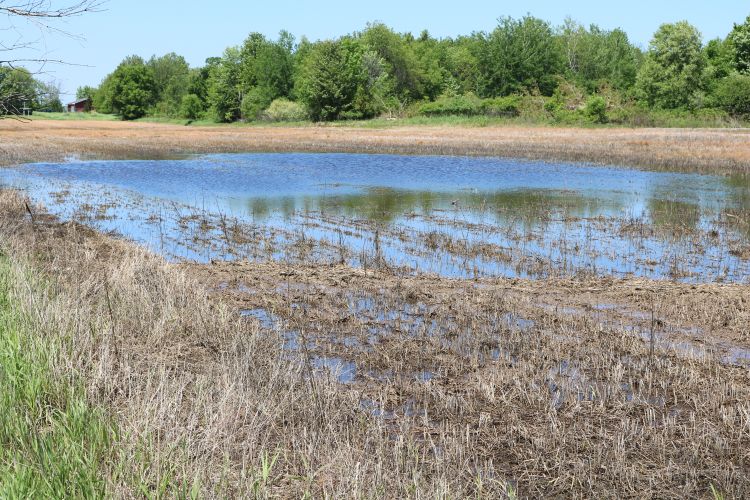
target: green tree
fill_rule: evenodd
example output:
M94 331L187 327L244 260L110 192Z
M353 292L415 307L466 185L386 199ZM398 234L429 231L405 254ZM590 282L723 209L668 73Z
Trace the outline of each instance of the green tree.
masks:
M362 49L357 40L345 38L335 41L325 41L314 44L307 53L300 67L296 92L300 99L307 107L313 120L322 120L327 121L342 118L362 117L361 103L361 92L367 80L362 64Z
M109 114L114 113L112 102L112 73L103 79L97 90L92 97L93 101L93 108L99 112Z
M425 97L429 99L434 99L444 93L448 84L455 85L454 81L450 79L450 74L447 68L447 46L431 36L427 30L424 30L417 39L411 42L412 50L418 62L419 74L421 85L421 94L416 98Z
M76 93L76 99L83 99L88 98L93 100L97 93L98 89L94 87L88 86L82 86L77 88Z
M608 31L600 29L597 25L592 25L587 29L568 18L559 31L559 39L568 77L591 92L606 83L619 90L627 90L634 85L641 58L641 52L629 42L627 34L619 29Z
M708 94L713 94L718 84L729 75L735 72L735 67L733 57L733 51L731 45L728 40L722 40L718 38L709 41L704 48L704 52L706 61L706 68L704 71L704 86Z
M113 73L110 80L107 84L112 110L124 120L132 120L146 115L150 107L155 103L156 95L156 87L152 69L145 64L141 58L131 57L122 62Z
M22 108L27 107L33 109L36 105L38 94L38 84L29 71L23 68L12 68L0 66L0 97L0 116L21 114Z
M554 37L552 29L548 23L535 17L526 16L517 20L510 17L501 18L497 28L489 34L478 33L478 55L480 74L478 89L483 96L490 97L505 95L531 89L538 89L543 95L551 95L557 84L556 76L561 72L563 63L562 55Z
M703 83L703 72L706 66L706 54L702 51L701 33L686 21L672 24L663 24L656 32L651 42L643 64L638 74L636 85L639 97L650 107L670 109L694 107Z
M147 64L153 74L156 109L156 113L171 116L178 116L183 96L187 94L190 77L190 67L184 58L172 52L159 57L153 56Z
M479 67L479 61L477 55L479 51L476 47L477 42L476 38L470 37L460 37L454 41L448 40L443 42L445 49L445 56L444 67L449 74L446 79L444 91L450 94L455 94L478 93L480 76Z
M717 105L731 114L737 116L750 116L750 75L746 75L737 73L733 74L719 82L714 93L714 98Z
M735 24L731 32L728 37L728 42L731 47L734 65L736 70L744 74L750 73L750 16L748 16L743 24Z
M60 98L60 91L59 86L53 83L47 83L37 82L36 102L34 108L41 111L52 112L61 112L64 110L62 102Z
M262 111L275 99L279 97L288 97L291 93L294 82L294 63L293 59L294 37L286 31L282 31L275 42L267 40L262 34L252 33L245 41L240 49L240 77L243 96L241 104L242 117L251 120L257 119Z
M374 52L384 63L386 72L393 81L393 90L397 96L403 99L419 99L424 95L423 82L423 76L420 63L411 47L406 42L404 38L382 23L374 23L367 26L361 35L361 39L367 50Z
M241 78L240 52L235 46L226 49L220 61L211 67L208 82L207 102L216 121L223 122L237 121L241 116L241 104L243 97L243 88Z
M192 94L198 97L201 103L204 112L207 108L209 89L210 77L215 68L221 63L221 58L217 57L211 57L206 59L204 66L197 68L191 68L188 80L187 94Z
M182 118L194 120L200 117L204 110L203 102L201 100L196 94L186 94L181 98L180 114Z

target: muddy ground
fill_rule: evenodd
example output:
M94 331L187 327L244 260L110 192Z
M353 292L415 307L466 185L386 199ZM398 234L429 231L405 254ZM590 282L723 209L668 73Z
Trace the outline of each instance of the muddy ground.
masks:
M625 165L655 169L732 173L750 171L750 131L739 129L655 129L532 127L517 126L483 127L418 126L377 129L331 126L283 127L229 126L199 127L148 123L34 120L29 122L0 119L0 163L5 165L37 160L59 161L67 156L93 156L108 158L168 157L175 154L266 151L294 151L466 155L484 155Z

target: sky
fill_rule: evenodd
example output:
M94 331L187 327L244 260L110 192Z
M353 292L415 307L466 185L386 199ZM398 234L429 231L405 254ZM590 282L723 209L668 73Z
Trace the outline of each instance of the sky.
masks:
M84 85L96 86L125 57L132 54L148 57L173 52L183 55L192 66L201 66L207 57L219 56L227 46L240 45L248 34L256 31L273 38L284 28L300 39L303 35L312 40L332 38L361 29L369 22L382 21L397 31L417 34L426 28L433 36L444 37L492 30L500 16L521 17L528 13L559 26L567 16L585 25L594 23L605 29L623 28L634 43L646 48L655 30L663 23L686 20L698 27L706 40L727 35L734 23L742 23L750 13L750 0L632 0L613 2L598 0L463 0L459 1L385 0L358 2L351 0L307 1L277 0L266 1L129 0L107 0L101 11L55 23L55 27L73 36L67 36L15 20L13 30L7 30L9 20L0 18L0 42L8 43L18 39L33 43L37 51L31 53L16 51L15 56L63 60L71 65L47 64L38 78L60 84L64 103L73 98L77 87ZM53 5L65 5L74 0L52 0Z

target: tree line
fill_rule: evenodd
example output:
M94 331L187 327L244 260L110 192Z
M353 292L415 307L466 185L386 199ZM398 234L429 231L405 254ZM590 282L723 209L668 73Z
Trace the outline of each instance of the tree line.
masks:
M0 116L7 115L20 115L26 109L33 111L63 112L63 105L60 99L60 90L56 84L43 82L39 80L27 69L20 67L13 67L0 65Z
M371 23L362 30L335 39L312 42L304 38L298 41L285 30L274 40L253 32L241 45L227 48L221 56L209 58L202 67L192 69L182 56L172 53L146 60L138 56L128 57L96 87L78 88L78 98L91 97L96 111L116 114L127 120L150 115L189 119L209 119L219 122L267 120L303 120L326 121L387 116L437 115L544 116L561 121L622 121L640 110L670 110L744 117L750 114L750 17L734 26L725 37L703 43L701 33L686 21L665 24L658 28L646 50L636 47L622 29L605 30L595 25L587 27L569 19L559 27L528 14L521 18L501 17L494 30L451 38L434 38L427 30L417 35L398 33L382 23Z

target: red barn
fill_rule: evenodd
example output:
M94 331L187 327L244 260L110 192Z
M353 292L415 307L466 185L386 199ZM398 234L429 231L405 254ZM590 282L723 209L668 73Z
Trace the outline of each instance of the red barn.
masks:
M84 98L67 104L67 112L89 112L91 109L91 98Z

